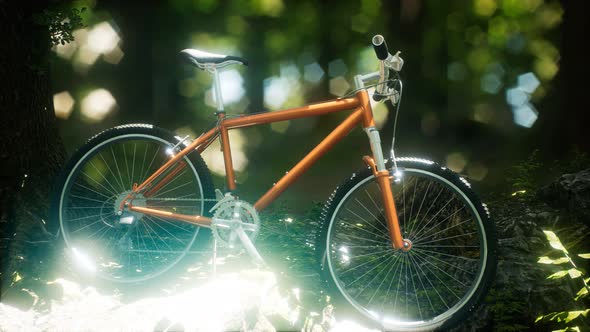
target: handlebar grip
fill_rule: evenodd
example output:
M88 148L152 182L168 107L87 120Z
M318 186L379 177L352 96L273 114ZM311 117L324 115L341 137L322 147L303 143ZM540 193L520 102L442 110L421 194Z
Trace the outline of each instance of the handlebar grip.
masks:
M380 60L386 60L389 54L387 46L384 37L381 35L375 35L372 39L372 41L373 47L377 57Z

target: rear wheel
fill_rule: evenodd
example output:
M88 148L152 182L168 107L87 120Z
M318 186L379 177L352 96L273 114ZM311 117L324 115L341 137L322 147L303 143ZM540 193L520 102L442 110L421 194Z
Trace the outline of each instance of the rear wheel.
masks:
M402 158L397 162L402 175L398 183L392 180L391 184L403 237L411 242L411 248L407 251L393 249L386 225L380 190L370 168L357 173L336 190L326 206L326 214L318 248L321 254L322 267L328 282L341 296L345 303L353 307L365 317L385 330L422 331L451 326L470 312L485 293L495 273L496 263L496 241L495 230L485 207L470 189L467 182L454 173L431 162L410 158Z
M118 208L123 200L132 190L134 184L140 184L170 158L169 149L179 142L172 133L147 125L127 125L108 130L94 137L74 155L63 174L57 200L56 212L62 236L78 265L109 281L128 282L138 282L157 276L171 268L183 257L196 241L205 242L210 238L210 230L180 222L134 212L125 212L121 216L117 214ZM134 199L133 204L137 206L150 207L172 212L193 215L206 215L213 203L214 194L209 171L199 155L194 154L184 158L171 169L175 176L160 186L156 185Z

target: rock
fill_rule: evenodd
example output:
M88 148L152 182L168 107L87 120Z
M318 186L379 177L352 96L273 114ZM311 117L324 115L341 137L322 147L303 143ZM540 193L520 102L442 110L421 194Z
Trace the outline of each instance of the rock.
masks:
M537 200L523 200L515 198L489 205L498 233L498 266L495 281L484 303L464 322L453 331L524 330L545 330L545 327L534 323L536 317L542 314L571 309L574 295L581 287L567 278L548 281L547 276L557 271L571 267L567 265L556 266L537 263L539 256L560 257L560 253L549 246L543 230L553 230L571 253L579 253L588 252L588 242L579 240L590 237L590 227L576 218L571 218L560 210L556 210Z
M564 209L569 213L580 218L590 224L590 168L579 172L571 174L564 174L554 182L540 189L538 195L540 199L550 206L559 209Z

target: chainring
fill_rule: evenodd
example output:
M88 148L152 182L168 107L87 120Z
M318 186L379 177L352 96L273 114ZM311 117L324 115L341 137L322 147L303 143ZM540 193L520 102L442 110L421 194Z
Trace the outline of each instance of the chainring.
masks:
M242 228L252 243L258 234L260 227L260 220L258 214L252 205L244 201L236 199L232 197L227 197L217 203L213 217L212 232L216 239L218 245L224 246L232 248L241 242L234 230L238 227Z

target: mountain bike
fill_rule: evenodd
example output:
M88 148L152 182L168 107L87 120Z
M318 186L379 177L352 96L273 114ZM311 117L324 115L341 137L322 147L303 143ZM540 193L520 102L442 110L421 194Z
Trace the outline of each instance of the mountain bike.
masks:
M367 135L372 155L361 157L366 166L338 186L325 205L315 247L324 279L338 297L368 320L387 330L421 331L451 326L467 315L483 297L495 274L497 253L495 229L486 206L482 204L465 179L445 167L423 158L395 158L393 138L389 158L384 157L380 136L375 124L368 90L374 87L373 100L390 101L395 109L394 136L403 87L399 74L404 63L399 53L390 55L383 37L377 34L372 40L380 70L354 77L355 89L346 97L285 110L228 116L224 109L219 71L229 65L246 65L247 61L240 57L209 53L193 49L182 50L181 54L188 62L212 75L217 107L216 125L196 138L182 137L151 125L133 124L115 127L93 137L77 151L66 166L60 181L55 212L65 244L85 265L106 280L121 282L140 282L159 275L171 268L197 243L243 247L257 265L265 263L253 244L260 227L260 213L322 156L358 125ZM253 204L240 199L237 193L229 130L306 117L312 117L335 112L351 112L343 121ZM226 193L214 189L210 173L200 154L216 140L220 140L226 175Z

